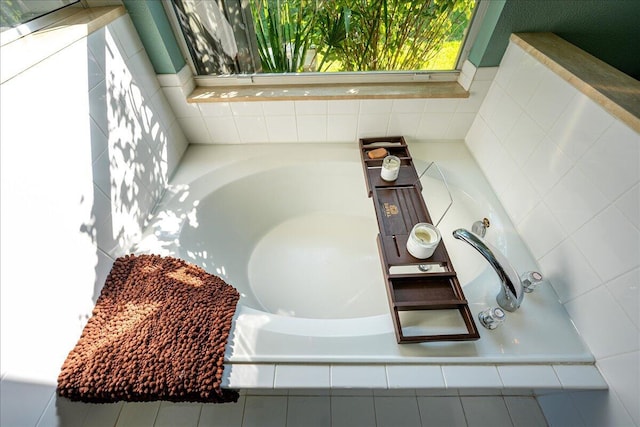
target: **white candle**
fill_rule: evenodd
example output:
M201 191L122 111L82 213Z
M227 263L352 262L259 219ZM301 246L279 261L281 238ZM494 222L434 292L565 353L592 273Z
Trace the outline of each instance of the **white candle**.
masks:
M436 227L431 224L425 223L418 223L413 228L407 241L407 249L410 254L416 258L421 259L425 259L432 256L442 237Z
M381 173L381 178L386 181L392 181L396 180L399 174L400 167L401 163L400 159L396 156L391 155L385 157L382 164Z

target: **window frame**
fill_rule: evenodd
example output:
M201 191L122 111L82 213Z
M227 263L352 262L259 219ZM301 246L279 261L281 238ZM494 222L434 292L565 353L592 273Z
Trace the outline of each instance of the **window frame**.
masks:
M488 0L477 0L477 4L470 21L466 37L457 57L455 69L440 71L376 71L342 72L265 73L222 75L198 75L177 17L170 0L162 0L165 11L168 16L172 28L186 62L190 69L197 86L206 87L235 86L281 86L355 84L405 83L412 84L430 82L452 82L458 79L460 72L479 33L489 4Z

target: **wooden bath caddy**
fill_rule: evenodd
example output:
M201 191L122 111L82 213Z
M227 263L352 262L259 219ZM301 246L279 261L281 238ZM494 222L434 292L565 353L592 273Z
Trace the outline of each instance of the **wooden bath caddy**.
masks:
M426 260L415 259L405 248L411 230L416 223L422 222L433 223L422 195L422 187L406 143L403 137L360 138L359 144L368 193L373 200L379 228L378 246L387 288L387 294L398 343L411 343L441 341L458 341L477 340L480 336L467 302L443 241L437 247L432 257ZM452 333L412 335L404 332L400 312L430 310L453 310L458 312L466 328L467 333ZM391 183L383 180L379 177L383 158L370 159L368 152L381 147L385 148L389 154L397 156L401 161L400 171L397 179ZM439 272L392 273L393 267L422 265L422 264L437 265Z

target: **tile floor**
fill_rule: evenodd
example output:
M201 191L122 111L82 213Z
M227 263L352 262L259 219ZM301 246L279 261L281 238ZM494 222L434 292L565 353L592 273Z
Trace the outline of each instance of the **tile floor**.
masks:
M261 394L242 394L237 404L203 404L158 402L146 403L84 404L61 400L52 403L39 422L37 426L56 426L179 427L222 426L263 427L276 426L297 427L331 426L359 427L444 426L448 427L465 426L532 426L547 426L547 422L535 398L531 396L422 396L418 395L400 396L375 395L371 391L344 390L346 391L323 395L306 395L302 392L291 392L287 395Z

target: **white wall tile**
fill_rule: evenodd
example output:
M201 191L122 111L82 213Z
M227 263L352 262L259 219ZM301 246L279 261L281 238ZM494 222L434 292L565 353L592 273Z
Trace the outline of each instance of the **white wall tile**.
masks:
M610 391L587 391L583 392L576 392L570 393L570 397L573 402L586 426L634 426L634 422L616 395Z
M373 100L360 100L360 114L370 115L387 114L392 111L393 104L393 100L389 99L377 99Z
M613 391L618 397L626 409L633 419L636 425L640 425L640 394L640 352L636 351L633 352L602 359L598 361L598 365L607 381L612 384Z
M467 134L465 138L465 143L472 154L476 158L477 158L476 154L481 152L484 141L485 136L490 130L484 119L478 114L471 125Z
M268 389L273 388L275 372L275 365L239 364L232 364L225 367L223 373L222 386L234 388L264 388Z
M581 159L578 164L584 173L590 180L611 202L640 181L640 134L636 133L627 126L619 121L615 121L600 137Z
M407 137L413 137L416 133L418 126L420 122L421 114L417 113L391 113L389 117L388 129L387 130L387 135L401 135Z
M105 81L103 81L89 91L89 110L91 117L105 135L109 135L109 113L107 97L107 86Z
M190 143L201 144L208 144L212 142L212 139L208 131L208 129L202 117L179 117L178 121L187 139Z
M105 36L106 29L104 27L97 30L90 34L87 38L87 46L89 50L92 54L98 65L103 71L106 69ZM105 77L103 74L103 78Z
M515 102L508 92L504 92L503 96L499 100L492 114L488 118L488 123L490 127L501 141L506 139L506 137L513 128L518 118L519 118L523 111L522 107Z
M455 99L457 98L449 99L433 98L427 100L424 110L425 113L448 113L455 112L461 99Z
M232 111L233 116L239 117L252 116L263 116L263 102L231 102L230 107Z
M163 90L157 90L150 100L151 114L153 121L152 126L158 125L167 130L176 120L175 116L168 101Z
M600 213L576 232L573 237L574 241L598 274L605 282L621 274L625 273L638 266L640 259L640 231L627 220L615 206L611 206Z
M444 388L445 384L440 366L422 365L389 365L386 367L387 375L387 379L389 388L411 388L415 389L440 388Z
M317 143L326 141L327 135L327 115L298 115L296 118L298 137L298 141L303 142L313 142Z
M606 382L595 366L587 365L554 365L553 368L564 389L607 389L608 387Z
M515 162L507 151L499 142L491 151L491 158L489 159L487 155L482 155L481 158L484 165L483 171L497 194L501 194L510 184L514 175L519 172ZM493 141L491 138L486 141Z
M525 107L531 99L538 87L544 75L543 70L544 66L538 61L529 55L523 55L516 69L514 74L506 86L502 85L505 89L520 106Z
M539 260L542 274L552 285L561 302L564 303L577 297L600 285L602 282L582 253L575 245L571 239L567 239L560 244L544 256Z
M559 116L563 113L573 97L577 95L577 90L560 77L550 71L546 67L541 70L542 77L540 83L525 108L536 122L546 131L550 129L558 119Z
M54 384L59 366L77 338L81 324L77 316L89 312L115 257L130 250L130 245L140 234L142 226L167 178L167 144L173 144L164 125L175 122L175 117L158 92L159 84L127 15L58 52L2 85L2 109L3 177L7 170L6 153L26 175L36 177L40 181L37 186L13 170L15 192L48 212L35 221L21 213L34 236L49 236L38 241L39 250L49 254L41 261L41 270L49 275L57 275L57 266L65 265L61 257L71 257L79 261L74 275L54 290L65 299L56 298L48 288L30 287L28 291L38 293L55 312L30 300L28 309L38 311L48 321L36 331L21 331L20 321L8 328L4 328L8 296L19 296L21 287L13 284L15 278L3 271L3 355L3 371L7 370L9 359L18 371L26 369L39 384ZM33 426L40 417L40 425L72 424L85 416L81 404L67 405L61 400L45 398L50 404L39 405L40 391L34 389L21 405L36 421L25 423ZM91 409L86 422L93 425L114 424L120 405L83 406ZM32 245L29 238L14 239L2 226L3 242L20 251L22 245ZM31 337L30 342L48 351L46 355L33 351L24 340L20 346L14 346L9 338L13 335ZM3 378L3 416L6 395L20 396L19 392L4 393L9 376ZM40 97L40 102L22 102L32 91ZM29 152L29 163L19 162L24 146ZM21 263L10 260L3 253L3 259L19 271ZM42 176L48 176L45 187L51 186L56 191L43 191ZM32 271L34 284L47 282ZM71 405L74 415L72 420L64 413ZM16 310L24 312L24 307L16 303ZM3 202L8 201L3 184ZM51 84L51 76L56 76L56 84ZM62 99L66 108L59 108ZM55 251L48 247L55 242ZM41 408L30 407L33 402ZM12 130L17 124L19 133Z
M241 143L263 143L269 140L264 116L242 115L236 115L234 119Z
M195 104L200 110L202 117L232 117L232 112L230 103L226 102L214 102L210 103L199 103Z
M549 132L550 138L554 140L565 154L574 162L580 159L581 157L613 122L612 116L599 105L585 95L581 93L574 97L571 101L556 123Z
M327 101L321 100L309 100L307 101L295 101L295 111L297 116L304 115L311 115L315 116L327 114L328 105Z
M464 89L468 91L471 84L472 84L474 76L476 72L476 66L466 59L463 64L457 81Z
M423 112L427 101L426 99L399 99L393 100L391 112L396 113L407 113L418 114Z
M526 60L527 56L523 50L516 45L510 43L507 47L502 59L496 75L495 76L495 82L503 88L508 86L510 81L514 76L522 62Z
M497 369L503 384L507 388L549 388L560 387L560 383L552 367L540 365L536 366L514 365L508 366L498 366Z
M355 115L335 115L331 114L327 116L327 142L348 142L355 141L357 137L358 117Z
M171 106L174 113L177 118L192 117L201 117L201 112L197 103L187 103L186 99L189 94L180 87L163 87L162 89L167 99Z
M327 102L327 111L329 115L336 115L340 114L351 115L356 115L359 113L360 105L360 101L356 100L331 100Z
M460 140L464 138L476 116L476 113L469 113L458 112L454 113L448 129L445 135L445 139L453 139Z
M296 110L295 106L294 101L273 101L271 102L263 102L263 109L265 116L292 116L296 114Z
M199 143L235 144L240 142L240 137L236 127L235 122L232 118L216 117L207 117L204 118L206 126L210 136L208 141L203 140ZM179 119L182 125L183 120L186 123L182 126L188 126L191 119ZM189 133L185 130L185 133L189 139ZM196 141L190 141L192 143L196 143Z
M298 140L298 134L296 120L295 116L276 115L272 116L267 115L265 119L269 140L271 142L277 143L280 142L294 142Z
M387 388L387 383L385 367L380 365L331 365L331 388Z
M539 259L552 249L563 241L567 237L566 233L551 213L548 207L543 203L538 203L517 226L519 233L523 237L535 258Z
M160 88L155 72L149 58L144 50L137 53L128 60L127 65L132 76L133 82L139 86L143 94L143 96L149 98L155 94Z
M635 226L640 229L640 184L637 184L620 197L615 203L615 204L631 223Z
M555 186L549 192L545 198L545 202L552 210L558 222L562 225L566 232L570 234L574 232L591 219L599 212L606 207L607 201L600 191L594 188L586 177L579 168L573 167L567 174L563 176Z
M303 365L277 365L275 372L275 387L280 388L329 388L331 384L330 365L323 366Z
M499 377L498 372L495 366L468 366L444 365L442 369L447 389L454 388L460 389L467 388L502 388L502 382Z
M460 99L456 108L456 112L468 112L477 113L488 92L492 82L490 81L474 81L469 88L469 97L465 99Z
M358 118L358 137L361 138L367 137L386 136L388 127L389 118L389 114L365 114L361 112Z
M94 87L101 82L105 80L105 74L103 69L99 60L95 58L94 54L89 50L87 53L87 66L88 88L90 89ZM104 59L102 59L102 64L104 64Z
M571 167L571 162L552 140L548 138L544 138L530 156L523 168L533 186L535 187L539 194L545 194L555 186L556 184Z
M493 114L495 110L498 106L500 101L504 95L504 90L494 81L491 85L483 103L482 104L479 110L479 114L487 121Z
M481 67L476 69L476 72L474 76L474 81L492 81L495 77L498 71L498 67Z
M512 129L507 136L502 142L505 147L516 162L518 166L523 167L528 159L544 138L544 132L540 126L529 117L525 110L517 119Z
M453 118L453 114L447 113L424 113L416 132L416 137L420 139L444 139L449 128Z
M627 314L636 327L640 329L640 268L635 268L635 269L614 279L607 283L607 287L615 299Z
M124 16L112 22L108 27L111 32L116 36L120 45L124 50L124 55L130 58L142 50L143 50L143 45L133 24L129 16Z
M620 307L606 287L599 287L565 304L565 306L577 329L594 355L598 359L635 351L639 348L639 337L637 328Z
M90 117L91 146L91 150L92 162L95 162L100 155L108 148L108 139L104 132L100 128L94 120Z
M566 82L545 68L536 74L537 65L518 46L510 44L499 71L466 138L468 146L486 173L492 157L500 157L494 137L486 128L498 129L506 123L487 120L498 114L504 93L521 105L526 102L525 112L502 142L523 171L513 175L511 183L498 192L499 198L541 266L589 347L597 358L637 353L638 323L637 269L640 256L639 215L640 136L612 117L597 104L578 92ZM574 400L583 412L592 410L596 394L574 399L567 394L542 396L540 401L550 425L592 425L594 418L605 425L624 425L631 422L615 393L620 393L621 399L637 399L637 391L621 385L620 391L598 396L600 409L604 415L597 417L580 415L574 410ZM607 379L612 389L624 381L612 375ZM603 327L601 318L606 318L615 328ZM552 233L535 233L534 229L550 229ZM618 420L611 411L622 414ZM569 376L569 384L577 378ZM538 145L544 139L546 146Z

